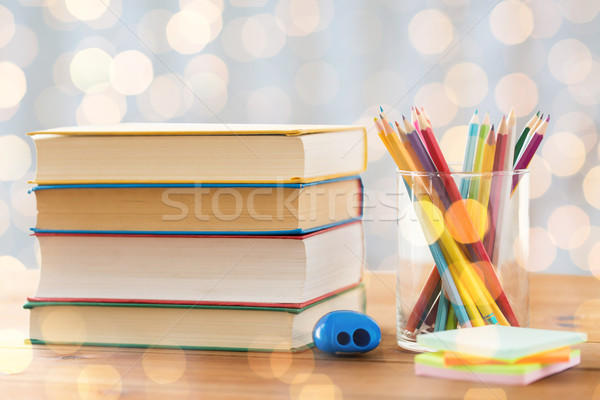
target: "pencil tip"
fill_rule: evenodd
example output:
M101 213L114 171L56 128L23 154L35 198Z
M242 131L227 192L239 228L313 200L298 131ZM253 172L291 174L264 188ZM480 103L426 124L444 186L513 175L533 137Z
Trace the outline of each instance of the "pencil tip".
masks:
M538 116L539 117L541 110L538 110L536 114L536 116Z
M406 120L406 116L405 118L404 114L402 114L402 119L405 120Z
M549 114L546 120L546 122L549 122L550 118L550 116Z
M490 131L494 131L494 124L492 124L490 130Z
M415 109L417 115L421 115L421 114L416 106Z
M383 114L384 111L381 105L380 106L380 110Z
M478 114L478 110L476 108L474 114L477 115Z

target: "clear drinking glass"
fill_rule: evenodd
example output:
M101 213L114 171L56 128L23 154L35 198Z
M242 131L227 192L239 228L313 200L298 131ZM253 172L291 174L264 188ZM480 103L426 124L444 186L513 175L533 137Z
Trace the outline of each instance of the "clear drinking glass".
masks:
M452 321L443 323L444 312L438 318L437 313L440 300L435 297L441 290L432 283L439 282L450 303L461 297L459 288L476 298L477 286L470 283L478 280L494 302L500 304L500 292L503 292L520 326L529 326L529 293L527 265L529 249L529 172L525 170L479 173L453 172L449 174L406 171L397 171L398 209L397 228L398 260L396 294L397 304L397 343L402 348L414 351L425 351L415 343L416 334L453 328ZM464 199L457 203L449 193L452 181ZM496 274L501 286L492 287L491 276L486 274ZM464 302L480 308L483 302ZM491 264L486 263L481 251L488 255ZM467 315L465 307L461 313L463 322ZM442 280L435 259L442 267ZM455 315L459 314L461 301L459 301ZM481 311L483 322L487 315ZM434 268L438 271L436 279Z

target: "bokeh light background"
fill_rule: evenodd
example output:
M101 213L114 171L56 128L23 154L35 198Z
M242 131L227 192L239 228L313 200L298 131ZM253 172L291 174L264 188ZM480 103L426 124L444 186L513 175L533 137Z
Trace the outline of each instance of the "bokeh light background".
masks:
M469 119L475 108L489 110L495 123L514 105L521 127L538 108L553 116L549 132L531 167L531 271L600 275L600 174L597 124L600 110L600 1L590 0L473 1L465 0L394 1L322 0L137 0L10 0L0 3L0 268L39 268L36 245L28 230L35 224L35 198L27 193L35 168L34 146L25 132L58 126L142 121L363 124L369 129L369 169L363 174L366 190L366 228L369 266L373 269L395 269L394 167L369 122L381 104L395 120L413 104L426 107L449 161L461 162Z

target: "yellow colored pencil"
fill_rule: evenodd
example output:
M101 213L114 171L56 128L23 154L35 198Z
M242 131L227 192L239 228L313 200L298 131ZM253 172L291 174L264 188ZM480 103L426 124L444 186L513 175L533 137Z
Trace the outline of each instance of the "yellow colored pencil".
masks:
M476 225L477 231L483 238L489 225L487 208L488 210L492 178L491 173L493 169L496 145L496 137L493 124L485 141L484 149L481 180L479 185L478 200L481 206L477 210L478 215L474 216L474 224Z

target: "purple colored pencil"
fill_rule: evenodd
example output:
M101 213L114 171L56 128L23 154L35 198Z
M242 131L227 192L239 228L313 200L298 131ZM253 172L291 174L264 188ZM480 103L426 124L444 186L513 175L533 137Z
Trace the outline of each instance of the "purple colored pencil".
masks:
M423 142L412 124L403 116L403 120L409 141L414 151L426 172L431 173L437 173L438 171L430 155L425 147ZM436 192L446 209L451 206L452 202L447 194L446 190L440 177L432 176L432 183Z
M541 124L532 137L527 146L521 155L517 162L515 166L515 170L526 169L529 165L539 146L542 141L548 125L550 119L549 115L548 118ZM513 177L511 193L514 192L520 178L520 175L514 175Z

